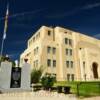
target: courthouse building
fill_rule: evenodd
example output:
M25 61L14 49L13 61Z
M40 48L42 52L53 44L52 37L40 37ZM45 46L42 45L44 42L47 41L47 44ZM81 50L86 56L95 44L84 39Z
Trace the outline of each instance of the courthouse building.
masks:
M56 76L57 81L63 81L68 80L66 81L81 80L83 81L88 80L92 81L95 80L99 80L100 78L100 40L94 38L80 33L79 32L75 32L71 30L59 27L55 27L55 28L43 26L28 40L27 44L27 48L20 56L20 65L21 67L24 62L24 58L28 58L30 60L28 60L31 65L31 69L36 68L40 68L38 67L43 66L44 68L44 73L50 73Z

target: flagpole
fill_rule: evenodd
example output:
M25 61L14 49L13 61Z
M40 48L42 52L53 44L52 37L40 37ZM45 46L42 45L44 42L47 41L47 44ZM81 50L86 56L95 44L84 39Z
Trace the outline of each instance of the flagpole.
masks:
M4 45L4 39L2 39L1 50L0 54L2 58L2 56Z
M4 46L4 42L6 38L7 27L8 21L9 8L9 4L7 4L7 8L6 12L5 21L4 30L2 39L1 50L0 54L2 58Z

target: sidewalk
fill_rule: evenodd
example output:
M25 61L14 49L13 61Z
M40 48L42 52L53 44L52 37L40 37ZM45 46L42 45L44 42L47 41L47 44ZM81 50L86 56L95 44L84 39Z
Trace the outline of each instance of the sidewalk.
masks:
M83 100L100 100L100 96L96 96L98 97L91 97L82 99ZM80 100L81 100L81 99L80 99Z
M17 93L19 92L15 93L8 93L0 94L0 100L100 100L100 96L95 97L91 97L82 99L77 98L74 94L66 94L68 95L62 94L64 93L59 94L56 92L51 92L40 90L42 91L34 92L21 92Z
M75 95L71 94L66 95L64 94L59 94L55 92L48 92L44 91L40 91L38 92L30 92L16 93L10 93L0 94L0 100L78 100Z

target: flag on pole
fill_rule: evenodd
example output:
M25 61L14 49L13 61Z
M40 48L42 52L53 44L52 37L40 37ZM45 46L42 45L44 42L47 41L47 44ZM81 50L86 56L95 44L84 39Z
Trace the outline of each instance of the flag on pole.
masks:
M8 24L8 20L9 10L9 5L7 5L7 7L5 19L5 24L4 28L3 39L6 39L6 34L8 25L6 24Z

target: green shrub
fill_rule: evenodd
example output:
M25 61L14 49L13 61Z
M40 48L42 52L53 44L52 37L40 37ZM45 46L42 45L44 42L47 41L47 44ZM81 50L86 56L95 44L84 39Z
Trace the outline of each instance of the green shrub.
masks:
M55 81L55 77L51 75L45 75L45 76L41 78L41 83L44 88L44 89L48 90L49 89L53 86Z
M40 79L42 75L43 69L41 67L38 69L33 69L31 73L31 83L39 83Z

